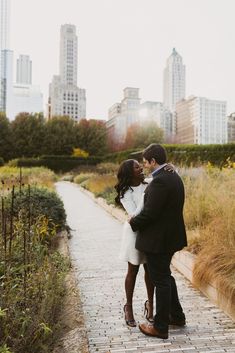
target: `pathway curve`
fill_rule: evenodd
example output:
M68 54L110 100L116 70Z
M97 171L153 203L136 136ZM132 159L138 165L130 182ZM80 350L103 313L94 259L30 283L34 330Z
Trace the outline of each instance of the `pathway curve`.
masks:
M200 353L208 352L213 353L226 352L235 353L235 324L222 312L218 309L206 298L191 286L189 282L177 271L173 270L178 286L179 294L187 319L187 326L183 328L170 327L169 340L163 340L146 336L141 333L138 328L128 328L125 324L123 317L124 293L124 280L126 264L118 260L118 254L122 229L122 224L94 202L90 197L83 193L77 185L66 182L59 182L56 187L59 194L63 200L67 214L68 225L73 229L73 235L69 242L70 251L79 284L85 317L90 353L96 352L109 353L163 353L167 352ZM138 322L143 322L144 318L143 311L143 304L146 299L142 269L139 273L135 292L134 305L135 317Z

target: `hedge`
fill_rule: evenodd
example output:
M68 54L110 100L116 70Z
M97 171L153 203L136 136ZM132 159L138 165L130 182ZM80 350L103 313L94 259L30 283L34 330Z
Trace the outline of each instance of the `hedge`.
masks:
M19 212L28 212L30 201L31 207L31 218L34 223L37 217L44 215L48 220L50 226L55 225L57 231L60 231L66 229L66 215L63 203L55 191L51 191L44 187L31 187L29 196L28 188L23 186L20 190L16 190L14 196L14 210L13 214L17 219ZM11 211L11 201L12 195L8 194L5 200L5 206L7 210Z
M235 143L230 144L216 145L163 145L166 149L168 157L168 160L174 163L179 164L190 166L196 166L199 164L210 162L214 165L221 166L225 164L229 157L231 161L235 161ZM104 161L111 161L120 163L122 161L129 158L142 159L142 151L136 150L127 150L125 151L117 152L106 156Z
M22 167L36 167L41 166L46 167L54 171L55 172L67 172L82 165L96 165L96 164L101 162L102 160L101 158L97 157L90 157L86 158L80 157L60 156L56 155L58 156L44 156L36 158L21 158L13 160L9 162L9 165L13 166Z

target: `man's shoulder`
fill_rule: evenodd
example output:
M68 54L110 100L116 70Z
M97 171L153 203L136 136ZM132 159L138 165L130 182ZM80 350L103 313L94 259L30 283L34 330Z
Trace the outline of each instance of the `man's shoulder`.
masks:
M175 170L174 172L165 170L164 169L158 172L154 179L153 178L154 183L161 183L166 184L171 183L175 181L180 179L181 181L181 178L177 172Z

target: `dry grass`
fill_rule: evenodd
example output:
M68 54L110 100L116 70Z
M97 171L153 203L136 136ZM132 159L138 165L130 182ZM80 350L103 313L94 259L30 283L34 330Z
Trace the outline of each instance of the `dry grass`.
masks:
M95 177L96 174L92 173L81 173L77 175L74 178L74 182L78 184L82 184L82 183L91 178Z
M31 168L22 168L22 182L23 184L27 184L47 187L51 188L55 187L53 185L57 178L56 174L52 171L46 168L42 167L35 167ZM15 185L19 184L20 178L20 168L16 167L12 167L4 166L0 168L0 180L5 182L5 186L10 187L13 185Z
M115 176L113 175L106 174L104 175L99 175L97 174L83 182L83 186L96 195L101 194L107 190L113 188L117 181Z
M185 215L185 220L188 231L189 239L189 249L197 253L196 261L194 271L194 283L199 286L209 282L214 282L221 293L225 293L231 299L231 303L235 301L235 169L226 169L220 170L216 168L209 167L201 170L200 174L196 176L188 175L184 177L186 192Z
M114 174L116 175L118 171L120 165L117 163L105 162L107 163L101 163L96 166L97 170L97 173L102 174Z

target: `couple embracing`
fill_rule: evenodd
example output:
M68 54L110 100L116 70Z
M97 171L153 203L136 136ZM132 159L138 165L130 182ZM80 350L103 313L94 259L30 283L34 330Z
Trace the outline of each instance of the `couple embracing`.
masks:
M168 339L168 325L185 326L185 317L178 296L175 280L171 274L170 265L172 257L176 251L180 250L187 245L185 227L183 218L184 192L183 182L173 166L166 163L167 159L165 148L157 144L152 144L143 151L143 164L152 174L151 181L144 178L143 170L137 161L129 159L123 162L118 171L118 182L115 187L117 192L116 202L121 203L129 215L128 222L125 223L120 254L120 258L128 262L128 269L125 281L125 288L127 301L124 307L125 320L127 325L132 327L136 326L132 305L132 301L136 278L141 263L145 270L145 281L148 299L143 306L149 323L143 323L139 325L140 331L147 335L165 339ZM153 315L153 305L154 289L156 302L155 315Z

